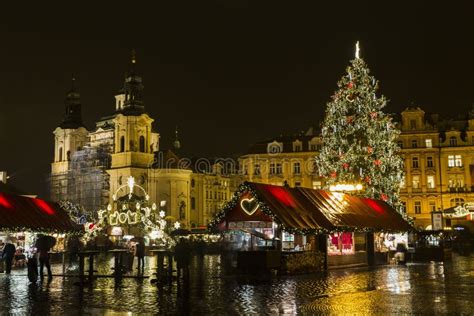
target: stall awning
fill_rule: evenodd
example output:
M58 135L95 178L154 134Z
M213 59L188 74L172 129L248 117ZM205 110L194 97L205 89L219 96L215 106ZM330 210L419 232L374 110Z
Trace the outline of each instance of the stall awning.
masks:
M0 231L4 230L15 231L22 231L26 230L30 231L47 232L77 232L82 230L82 226L77 225L73 223L67 213L57 204L40 199L27 197L0 192Z
M396 210L383 201L352 196L347 194L298 187L294 188L256 183L246 182L239 189L231 200L216 217L211 226L222 226L222 222L241 221L257 221L270 218L279 223L287 230L297 230L305 232L364 231L407 231L413 228Z

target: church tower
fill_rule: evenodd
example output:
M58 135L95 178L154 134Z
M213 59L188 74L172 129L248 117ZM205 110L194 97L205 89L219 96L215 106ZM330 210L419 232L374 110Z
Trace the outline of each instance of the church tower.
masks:
M115 97L116 105L115 107L116 113L113 119L114 131L114 148L111 157L111 167L108 171L110 178L110 188L112 193L118 187L126 182L126 179L131 176L135 177L137 184L146 186L148 168L152 165L154 158L154 153L159 149L159 134L152 131L152 124L154 120L145 112L145 108L143 100L143 85L141 76L137 75L135 54L133 51L129 71L125 76L123 87Z
M88 132L84 125L82 120L80 95L76 90L75 83L75 79L73 76L71 90L67 93L65 101L65 114L63 120L53 132L55 136L54 156L54 160L52 164L51 177L51 198L54 200L62 200L67 191L67 173L70 168L70 164L72 155L86 144L88 140Z

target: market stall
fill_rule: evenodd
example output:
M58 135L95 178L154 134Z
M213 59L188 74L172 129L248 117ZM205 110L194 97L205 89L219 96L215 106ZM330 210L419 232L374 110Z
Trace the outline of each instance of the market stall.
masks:
M260 251L274 249L285 253L296 253L310 251L323 253L326 257L326 265L333 266L364 264L374 264L375 248L374 232L395 233L404 232L412 229L409 223L398 213L385 202L366 198L357 197L346 194L298 187L294 188L247 182L241 185L231 201L216 216L210 226L226 233L230 248L239 251Z
M34 239L36 233L43 233L52 235L56 237L58 241L55 250L60 251L64 250L64 233L80 233L83 227L72 222L68 214L57 204L40 199L0 192L0 240L9 240L14 243L18 247L26 251L32 246Z

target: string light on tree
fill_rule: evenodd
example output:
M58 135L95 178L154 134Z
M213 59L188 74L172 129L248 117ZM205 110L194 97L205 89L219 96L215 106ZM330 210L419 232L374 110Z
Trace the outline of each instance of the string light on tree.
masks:
M354 190L355 194L371 198L381 199L386 201L400 211L399 188L403 173L403 162L399 154L399 148L396 142L399 134L393 123L391 118L382 111L387 102L384 96L377 97L378 81L370 75L370 71L361 56L359 42L356 42L355 57L347 68L347 74L341 78L338 84L338 89L334 94L338 96L328 103L322 129L322 135L323 145L320 153L316 158L320 174L327 179L326 188L336 188L338 184L348 188L363 183L363 190Z

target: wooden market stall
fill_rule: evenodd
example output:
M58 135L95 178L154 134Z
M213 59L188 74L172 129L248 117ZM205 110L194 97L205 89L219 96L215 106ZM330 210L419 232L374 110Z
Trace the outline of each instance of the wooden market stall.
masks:
M374 232L394 233L410 231L412 227L398 212L383 201L352 196L347 194L299 187L278 186L247 182L241 185L230 202L215 217L209 227L230 233L228 239L228 247L239 252L245 252L245 263L252 256L263 256L251 253L266 251L273 257L272 251L279 251L282 255L299 253L303 256L305 252L319 253L322 257L324 267L386 263L387 259L376 254L375 247Z

